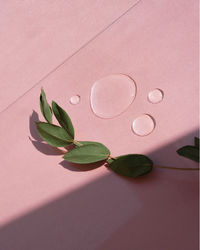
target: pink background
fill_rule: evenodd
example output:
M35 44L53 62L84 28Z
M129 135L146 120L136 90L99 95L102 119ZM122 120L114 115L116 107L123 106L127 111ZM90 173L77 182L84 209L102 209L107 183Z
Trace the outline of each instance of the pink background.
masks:
M175 151L181 146L193 143L193 136L198 134L198 1L178 0L174 1L160 0L120 0L98 1L94 0L62 1L25 1L9 0L0 2L0 35L0 81L1 86L0 97L0 147L1 159L0 174L1 178L0 185L0 249L5 250L67 250L134 250L198 250L198 173L157 169L148 175L134 180L118 176L103 166L75 166L61 160L61 150L56 150L40 140L35 128L34 121L42 119L39 108L40 87L44 87L49 101L54 100L67 110L71 117L75 126L77 139L100 141L110 148L113 156L130 153L143 153L152 158L156 165L183 167L197 167L196 163L178 156ZM95 116L91 110L89 100L91 87L95 81L107 75L121 72L133 78L137 85L137 96L129 109L118 117L111 119L102 119ZM153 133L145 137L138 137L131 132L131 124L134 118L146 112L156 119L156 128ZM148 91L158 87L164 91L164 100L158 104L152 104L147 101ZM81 95L81 102L77 105L70 105L69 100L74 93Z

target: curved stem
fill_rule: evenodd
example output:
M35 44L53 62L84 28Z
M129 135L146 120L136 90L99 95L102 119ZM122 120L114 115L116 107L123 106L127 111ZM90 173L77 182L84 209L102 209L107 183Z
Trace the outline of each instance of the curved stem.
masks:
M190 170L194 171L192 170L199 170L199 168L182 168L174 167L160 166L153 166L157 168L162 168L174 170L184 170L182 171L186 170L190 171Z

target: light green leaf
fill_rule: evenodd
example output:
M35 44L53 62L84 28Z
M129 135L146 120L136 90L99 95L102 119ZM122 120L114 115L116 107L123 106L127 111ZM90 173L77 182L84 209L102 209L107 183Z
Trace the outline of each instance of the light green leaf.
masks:
M69 146L72 142L68 135L67 135L65 130L62 128L52 124L41 122L36 122L37 130L41 138L46 141L46 142L52 146L59 147L64 147Z
M97 142L80 142L82 141L78 142L82 144L82 146L78 146L73 149L64 155L63 158L68 161L74 163L83 164L87 164L100 161L107 159L110 154L110 153L109 149L102 144Z
M41 112L43 115L45 119L48 123L52 123L52 111L50 106L47 101L45 93L43 89L41 89L40 100L40 106Z
M128 177L132 177L134 178L143 175L147 174L151 171L153 166L153 162L147 157L145 155L135 154L127 154L129 155L125 155L117 157L115 160L110 161L109 167L115 172L120 175Z
M199 162L199 148L195 146L191 146L187 145L189 146L185 146L177 150L177 152L179 155L192 160L198 162Z
M74 128L71 120L69 116L66 112L66 111L61 108L56 102L52 101L52 106L53 112L60 125L63 127L71 139L74 139Z
M200 142L199 143L199 138L198 137L194 137L194 143L197 148L199 148Z

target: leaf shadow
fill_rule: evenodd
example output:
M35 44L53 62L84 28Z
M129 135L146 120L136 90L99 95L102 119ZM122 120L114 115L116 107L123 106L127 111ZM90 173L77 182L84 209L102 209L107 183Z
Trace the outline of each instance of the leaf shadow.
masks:
M62 155L66 152L58 148L50 146L49 144L45 143L39 135L37 131L37 129L35 125L35 122L39 121L39 118L38 113L33 110L32 114L29 118L29 128L31 136L31 138L29 135L29 140L30 140L32 144L37 150L46 155Z
M46 155L62 155L66 153L68 151L65 151L59 148L50 146L50 145L43 141L41 137L39 135L37 131L37 129L35 125L35 122L39 121L39 116L37 112L33 110L33 111L30 117L29 118L29 127L31 138L29 135L29 140L30 140L32 144L37 150ZM64 160L59 163L63 168L64 168L69 170L78 172L87 171L93 170L101 166L105 163L105 161L95 162L97 163L85 164L78 164L70 163ZM68 150L70 150L74 147L72 146L65 149Z
M103 161L87 164L77 164L68 162L64 160L60 162L59 165L63 166L62 167L71 171L77 172L81 172L90 171L100 167L104 165L105 161Z
M30 117L29 118L29 130L32 138L39 142L42 142L43 141L41 137L39 135L36 128L35 123L36 122L40 121L39 120L39 117L37 112L33 110L33 111Z

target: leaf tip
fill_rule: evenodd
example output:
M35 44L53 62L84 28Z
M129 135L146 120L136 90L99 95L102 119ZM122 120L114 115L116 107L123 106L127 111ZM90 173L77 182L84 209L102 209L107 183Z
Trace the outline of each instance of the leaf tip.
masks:
M66 160L65 155L64 155L61 157L65 160Z
M53 99L52 101L52 106L55 105L56 105L56 103Z

